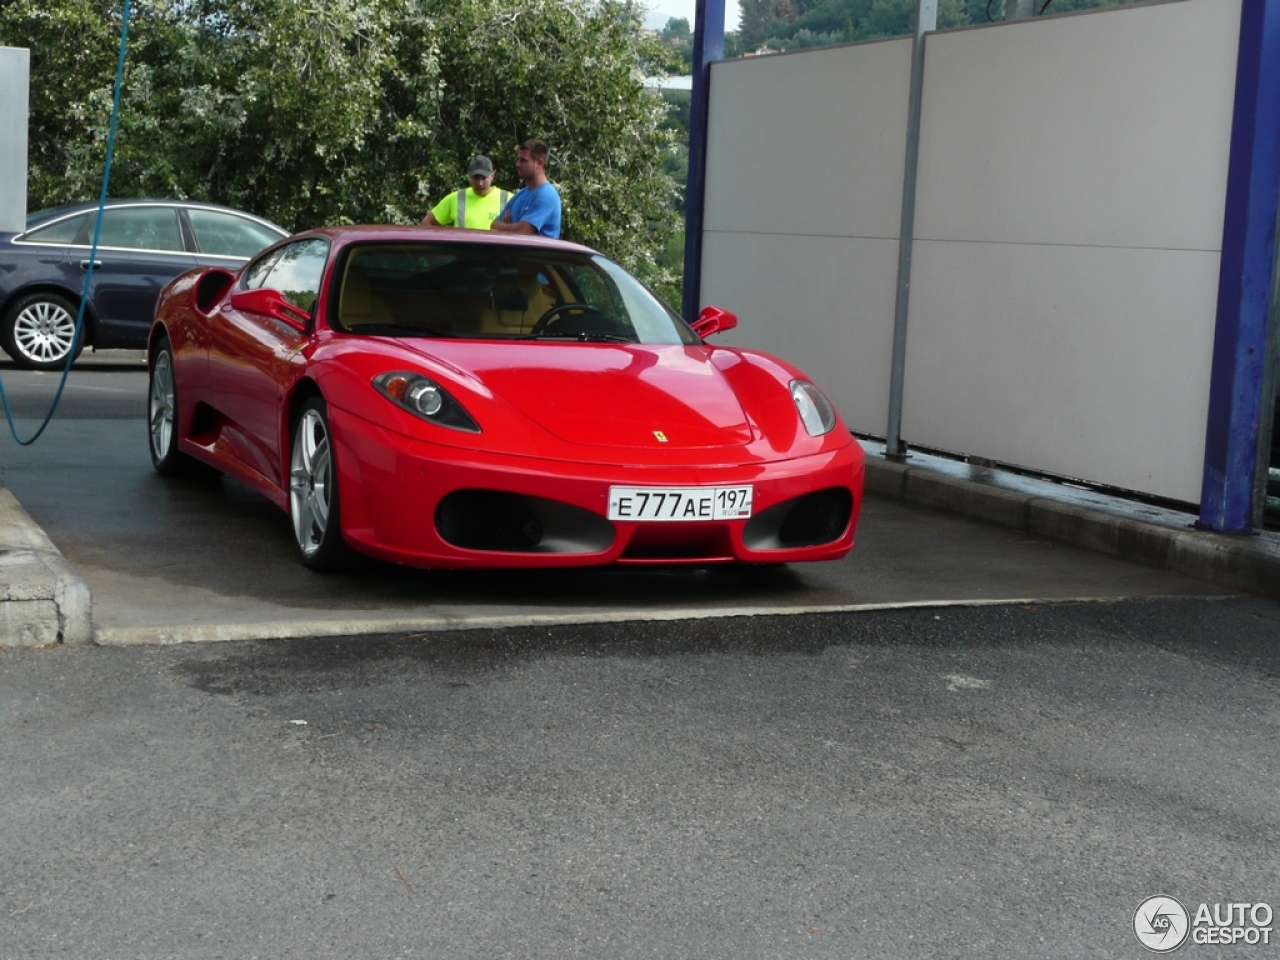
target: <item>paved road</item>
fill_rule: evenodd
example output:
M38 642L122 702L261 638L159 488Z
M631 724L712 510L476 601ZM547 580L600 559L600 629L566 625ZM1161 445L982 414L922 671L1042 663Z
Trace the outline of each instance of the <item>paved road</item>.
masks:
M0 653L0 958L442 958L725 958L984 958L1144 958L1130 925L1139 902L1160 892L1189 904L1265 901L1280 910L1280 805L1275 744L1280 722L1280 606L1257 598L1154 600L476 631L410 636ZM1280 948L1188 946L1178 957L1267 958Z
M869 497L856 552L846 561L750 579L732 571L509 575L414 572L379 565L360 577L315 577L292 562L284 517L234 483L170 484L150 474L140 419L142 373L86 363L48 437L28 450L0 441L0 475L93 586L99 622L122 631L158 625L363 624L408 612L427 624L476 623L495 611L518 618L773 608L793 615L518 627L156 647L0 651L0 960L24 958L637 958L1135 958L1147 955L1132 932L1134 909L1156 892L1196 905L1263 900L1280 909L1280 778L1274 745L1280 722L1280 605L1252 598L1210 597L1207 586L976 522ZM1102 600L803 614L821 604L894 604L1016 597ZM51 380L0 369L29 416ZM1248 958L1280 948L1188 946L1178 956Z
M362 575L336 578L309 573L295 562L286 516L258 495L231 480L168 481L153 474L147 453L144 420L145 372L140 360L92 359L75 367L60 414L36 445L21 449L7 435L0 439L0 478L90 584L99 637L109 642L244 638L338 634L550 620L784 610L892 604L1221 593L1204 584L1013 531L892 500L867 497L854 553L839 563L797 565L765 575L730 569L700 571L454 572L426 572L376 564ZM28 417L43 411L57 386L57 376L24 374L0 366L0 376ZM37 425L28 419L21 424L24 437Z

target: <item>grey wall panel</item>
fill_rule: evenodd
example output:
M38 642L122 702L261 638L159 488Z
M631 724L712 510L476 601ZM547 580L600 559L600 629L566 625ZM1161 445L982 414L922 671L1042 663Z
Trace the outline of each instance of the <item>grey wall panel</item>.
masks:
M1220 250L1240 13L1240 0L1189 0L932 35L927 40L916 238L1108 245Z
M704 228L808 235L886 237L898 236L911 41L899 39L716 63L711 73Z
M783 357L800 367L829 395L852 430L882 435L887 416L894 294L893 278L896 268L898 241L775 235L725 232L704 234L704 285L709 301L739 314L739 329L713 338L711 342L760 348Z
M712 72L701 302L717 304L739 313L741 328L715 341L766 349L796 364L824 388L854 430L883 435L887 412L911 41L898 39L714 64Z
M902 433L904 440L1189 502L1199 499L1241 0L1180 0L928 36ZM857 431L882 435L886 424L910 43L898 40L715 65L712 72L702 299L738 311L743 328L723 339L778 352L814 375Z
M928 37L918 209L908 332L902 435L906 440L1194 503L1199 500L1232 112L1240 0L1186 0ZM961 94L981 89L992 93L983 99Z
M26 222L28 160L29 71L30 55L27 49L0 47L0 231L16 232L22 230Z
M902 430L909 441L1188 502L1199 500L1209 386L1219 255L1214 252L927 241L916 242Z

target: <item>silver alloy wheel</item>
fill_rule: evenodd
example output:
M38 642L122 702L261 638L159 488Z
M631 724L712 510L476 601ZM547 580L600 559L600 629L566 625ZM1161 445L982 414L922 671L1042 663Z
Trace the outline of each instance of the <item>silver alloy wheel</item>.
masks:
M152 372L149 405L150 436L153 455L157 461L164 460L169 451L174 428L175 402L174 380L171 355L165 348L156 356Z
M322 546L330 514L331 474L332 462L327 426L324 419L316 409L307 409L301 418L296 431L291 460L290 505L296 541L304 556L312 558Z
M76 318L59 303L47 300L35 300L21 310L13 321L13 344L27 361L38 364L57 363L65 360L74 343Z

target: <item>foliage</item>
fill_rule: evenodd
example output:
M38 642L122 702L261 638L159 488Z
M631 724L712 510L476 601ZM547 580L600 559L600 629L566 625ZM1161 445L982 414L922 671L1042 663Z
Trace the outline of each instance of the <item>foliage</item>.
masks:
M341 222L416 222L439 197L463 183L467 160L477 152L494 157L500 187L515 188L514 155L519 142L537 136L552 146L549 173L564 199L566 236L601 249L653 282L671 282L657 262L674 227L673 180L662 168L675 134L664 126L666 105L641 85L644 74L676 66L676 55L656 38L642 36L638 8L620 0L257 0L135 0L130 23L130 49L110 195L196 198L247 209L295 229ZM32 49L30 198L33 208L97 197L108 126L121 6L109 0L7 0L0 8L0 43Z
M668 19L667 23L660 35L663 40L689 40L692 36L692 32L688 18L673 18Z
M659 35L660 40L670 48L675 55L679 58L681 71L687 73L692 70L692 32L688 18L669 18L667 23Z
M915 0L739 0L742 17L742 33L748 50L764 45L773 50L786 50L909 34ZM1004 0L940 0L938 7L938 27L945 29L1003 19ZM1046 8L1044 0L1038 0L1038 12L1054 13L1119 4L1129 0L1052 0Z

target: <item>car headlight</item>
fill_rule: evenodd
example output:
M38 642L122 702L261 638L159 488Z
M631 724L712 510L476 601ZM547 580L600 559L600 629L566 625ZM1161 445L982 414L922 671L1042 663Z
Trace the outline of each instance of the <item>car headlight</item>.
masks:
M836 415L833 407L823 393L811 382L800 380L790 382L790 390L799 414L807 432L814 437L822 436L830 432L836 425Z
M373 378L372 382L376 389L393 402L410 413L431 423L465 432L480 433L481 428L465 409L442 387L430 378L418 373L397 371L381 374Z

